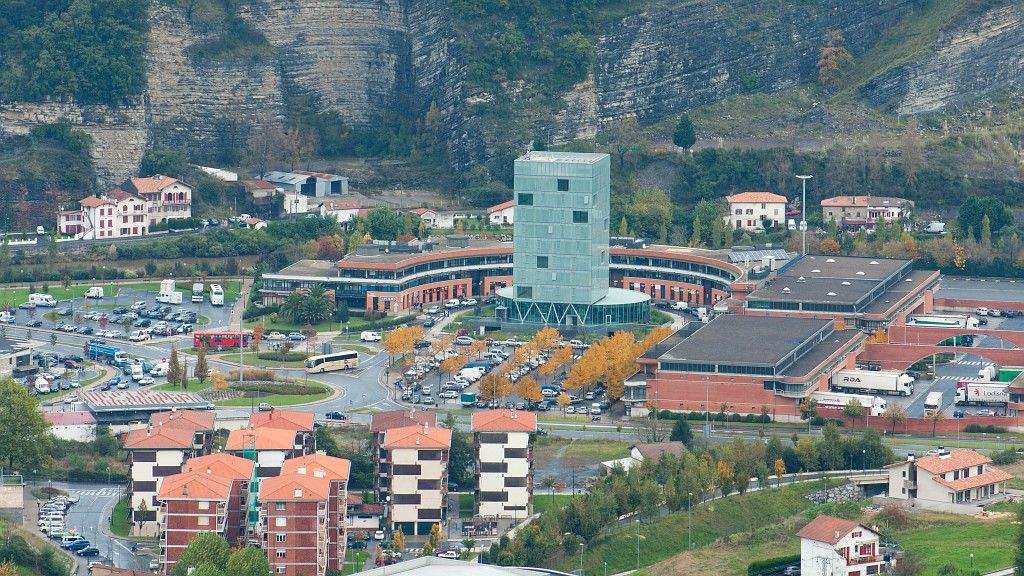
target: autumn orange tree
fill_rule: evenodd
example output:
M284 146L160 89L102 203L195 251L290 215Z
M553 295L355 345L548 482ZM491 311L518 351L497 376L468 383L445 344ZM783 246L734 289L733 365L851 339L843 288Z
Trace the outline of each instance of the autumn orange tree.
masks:
M474 340L469 349L470 355L476 358L480 358L485 351L487 350L487 346L485 342L480 340Z
M843 73L854 61L853 57L849 51L841 45L845 39L839 30L831 29L825 33L825 45L820 49L818 64L819 84L827 90L833 90L837 88Z
M410 326L408 327L399 327L387 332L382 339L382 344L386 351L392 356L403 356L414 350L415 343L423 337L423 328L416 326Z
M560 368L572 360L573 356L573 349L569 346L563 346L556 349L554 353L549 357L548 361L539 368L540 375L544 377L550 377Z
M460 369L466 362L466 358L460 355L455 355L444 360L440 365L440 370L450 376Z
M557 344L561 336L559 332L556 328L548 326L538 331L531 340L536 346L538 350L547 350L555 347Z
M216 392L221 392L227 389L228 385L225 376L219 370L215 370L211 376L211 382L213 387Z
M652 348L657 344L672 334L673 330L667 326L657 326L648 333L640 342L640 348L636 357L638 357Z
M487 402L508 396L512 390L512 384L505 375L496 370L484 376L479 382L480 399Z
M565 381L565 387L571 390L577 390L594 384L603 373L604 349L600 346L595 344L585 352L574 364L570 370Z
M571 400L568 394L564 392L562 392L557 395L556 402L559 407L564 409L564 407L570 404Z
M251 344L253 352L259 353L260 345L266 332L265 326L261 323L257 324L253 327L253 334Z
M539 402L544 398L540 387L536 380L528 376L520 379L515 385L515 391L517 395L526 400L533 402Z
M621 398L624 392L624 380L638 369L636 361L640 354L641 345L635 341L633 334L623 331L617 331L613 335L602 340L599 347L603 350L604 370L603 377L607 387L606 393L609 398L616 399Z

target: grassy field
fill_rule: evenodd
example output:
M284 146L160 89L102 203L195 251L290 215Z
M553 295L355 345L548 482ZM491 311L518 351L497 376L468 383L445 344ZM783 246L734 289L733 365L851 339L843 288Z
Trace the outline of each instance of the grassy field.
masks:
M366 562L368 558L368 552L364 549L346 549L345 560L345 566L342 572L344 574L354 574L363 571Z
M209 388L213 385L208 377L204 382L202 382L195 378L190 378L187 389L183 391L180 386L166 382L152 387L149 389L157 391L171 391L198 392Z
M458 493L459 511L459 518L473 518L474 500L472 493Z
M538 438L535 447L535 459L539 462L549 461L557 458L561 458L569 462L586 463L592 463L624 457L628 455L631 442L603 439L568 439L560 437L547 436Z
M111 514L111 519L110 530L114 535L124 537L129 536L129 531L131 527L128 517L128 497L126 496L116 503Z
M935 574L942 565L953 564L966 571L970 569L970 554L974 553L973 568L983 574L1011 566L1014 558L1014 540L1020 528L1011 522L1012 518L1004 518L993 520L982 520L957 515L928 513L912 515L914 526L897 534L897 539L906 551L914 555L921 565L922 574Z
M560 508L564 506L574 497L570 494L546 494L539 492L535 492L534 499L534 513L542 513L551 508Z
M254 404L268 403L274 406L286 406L318 401L329 397L331 393L331 388L324 386L322 392L316 394L300 395L288 395L274 394L257 398L240 397L227 400L215 401L216 406L243 407L248 407ZM190 379L187 392L197 392L208 389L213 385L209 379L201 383L196 379ZM182 391L180 387L167 383L150 388L159 391Z
M744 533L764 534L764 538L777 533L782 523L811 508L811 504L803 495L821 485L814 482L733 496L694 507L692 515L692 536L694 548L708 546L722 537ZM682 512L643 522L640 527L641 553L641 566L648 566L688 550L688 513ZM596 574L601 572L606 562L610 574L636 568L636 526L627 524L593 540L587 548L584 560L586 571ZM578 556L564 559L557 567L568 572L578 565ZM746 563L741 571L727 570L731 574L745 573ZM657 569L649 574L664 574ZM744 554L745 563L750 559Z
M125 284L111 284L100 282L91 285L103 287L107 299L116 297L120 289L124 288L157 293L159 289L159 282L145 282ZM51 285L47 293L51 295L57 300L78 299L89 289L90 285L77 285L66 288ZM29 288L19 288L13 289L0 287L0 303L9 303L14 307L28 301ZM225 290L225 303L235 302L240 294L241 283L237 281L227 281L220 283ZM183 300L188 300L191 296L191 282L179 282L176 288L183 292ZM119 305L108 301L90 303L90 308L104 309L113 308ZM39 284L37 291L43 290Z

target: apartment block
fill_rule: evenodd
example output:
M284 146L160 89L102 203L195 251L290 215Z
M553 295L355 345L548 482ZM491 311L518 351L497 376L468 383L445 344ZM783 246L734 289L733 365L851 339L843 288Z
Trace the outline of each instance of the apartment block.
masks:
M311 451L311 442L307 442L302 433L287 429L261 426L256 428L250 427L232 431L227 440L225 449L228 453L255 461L257 466L257 477L262 478L278 476L285 459L304 455Z
M350 470L349 461L318 454L311 454L286 461L280 476L262 479L259 492L260 512L257 530L263 541L263 546L274 573L289 576L323 576L328 572L342 569L345 555L346 535L347 484Z
M432 412L421 412L414 410L398 410L374 413L371 417L370 429L372 437L372 446L374 469L374 489L379 501L384 501L388 494L389 487L390 461L383 447L386 432L390 429L421 425L436 426L436 414Z
M390 499L387 509L387 521L392 530L400 529L410 534L426 534L433 525L447 521L447 469L451 440L451 430L425 424L386 430L380 457L390 463L386 477Z
M131 477L128 489L133 526L132 535L154 536L159 533L161 519L158 513L160 507L158 496L163 480L167 477L180 473L186 460L196 455L202 454L205 448L201 441L197 442L195 431L191 429L151 425L146 428L129 432L125 439L125 449L128 453L128 461Z
M533 478L533 436L537 428L536 413L523 411L500 409L474 412L472 418L472 430L474 435L476 483L475 498L475 516L519 519L529 516L532 512Z
M150 177L133 178L120 185L121 190L138 197L146 202L146 210L150 224L163 223L170 219L187 218L191 216L192 190L190 186L174 178L158 174Z
M162 483L158 497L161 503L161 514L164 523L161 535L161 572L169 574L192 539L201 532L214 532L221 536L233 547L244 546L247 534L246 507L249 500L249 484L253 477L254 465L252 461L221 453L190 459L185 466L184 472L167 477Z
M86 197L79 201L80 208L76 210L63 210L59 212L58 231L62 234L75 236L88 240L145 236L148 232L147 206L144 200L120 190L115 190L106 195Z

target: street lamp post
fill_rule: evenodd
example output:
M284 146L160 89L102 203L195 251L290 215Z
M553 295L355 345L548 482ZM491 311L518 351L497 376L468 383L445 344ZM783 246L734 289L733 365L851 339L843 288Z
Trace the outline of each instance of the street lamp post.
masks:
M639 570L640 568L640 518L635 519L636 529L637 544L636 555L636 569Z
M796 177L802 181L802 201L801 205L802 215L800 224L800 228L802 237L802 255L806 255L806 233L807 229L806 212L806 181L814 177L810 175L797 175Z
M580 576L584 576L584 559L585 543L581 541L580 546Z
M688 549L692 549L692 492L688 492L688 505L687 509L688 515Z
M867 469L866 468L866 449L862 449L862 471Z

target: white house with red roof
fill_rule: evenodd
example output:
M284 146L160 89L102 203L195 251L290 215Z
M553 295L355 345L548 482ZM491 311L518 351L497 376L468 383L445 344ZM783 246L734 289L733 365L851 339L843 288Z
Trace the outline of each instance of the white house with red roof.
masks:
M743 192L726 197L729 207L725 220L733 229L755 232L763 231L767 227L777 226L785 222L786 197L768 192Z
M857 522L823 515L819 515L808 523L797 533L801 540L800 576L870 576L886 573L886 563L879 546L879 534L874 530Z
M358 215L361 205L359 199L355 198L343 198L345 199L327 200L320 205L320 215L323 217L333 216L339 224L347 223L353 217Z
M509 200L487 208L488 220L489 224L502 226L507 225L513 225L514 221L514 204L513 200Z
M63 210L59 212L58 230L61 234L73 236L86 240L109 239L144 236L148 233L148 205L143 199L122 190L116 189L107 194L98 196L89 196L79 201L80 208L76 210Z
M120 185L121 190L137 196L145 201L150 224L163 223L170 219L191 218L192 190L190 186L171 177L158 174L150 177L133 178Z
M908 500L921 500L939 503L966 504L1002 497L1005 493L1006 482L1012 478L1010 474L992 466L990 458L973 450L956 449L918 458L911 455L904 461L889 465L889 497Z
M96 428L97 422L94 416L88 411L74 411L72 412L44 412L43 416L50 425L48 432L56 438L81 442L90 442L96 439Z

